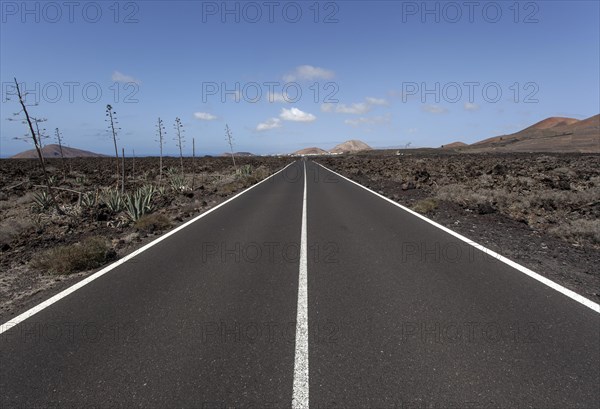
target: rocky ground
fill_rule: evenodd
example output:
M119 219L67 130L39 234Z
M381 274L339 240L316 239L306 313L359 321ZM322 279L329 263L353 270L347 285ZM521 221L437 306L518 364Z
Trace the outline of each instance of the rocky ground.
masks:
M290 158L236 158L237 173L230 158L185 158L182 177L179 158L164 158L162 178L160 178L158 158L127 159L125 163L125 194L120 194L121 186L117 187L116 167L115 160L110 158L87 158L83 159L67 159L64 163L57 159L47 160L47 166L63 215L55 209L45 192L43 176L37 160L0 160L0 323L60 291L105 264L142 246L164 232L202 213L281 168L290 162ZM150 196L146 216L130 214L126 205L128 194L133 203L138 191ZM83 262L90 259L95 260L96 264ZM120 200L120 207L113 202ZM67 271L72 274L56 274Z
M497 252L575 291L596 302L600 302L600 188L600 154L455 154L437 151L411 153L406 150L398 152L360 154L318 159L322 164L356 181Z
M142 246L166 231L207 210L286 165L291 158L256 158L237 158L237 173L229 158L185 158L182 177L178 158L166 158L161 182L157 158L128 159L125 164L126 182L123 200L141 190L145 193L151 185L151 208L146 215L134 220L123 205L117 212L110 203L118 190L114 158L69 159L64 164L59 160L47 160L52 184L56 189L62 215L45 199L42 175L36 160L0 160L0 323L5 321L90 274L99 267ZM460 154L437 150L406 150L314 158L320 163L394 200L415 210L465 236L595 301L600 301L600 155L584 154ZM78 259L97 258L97 266L77 263ZM71 271L71 274L55 274L54 270Z

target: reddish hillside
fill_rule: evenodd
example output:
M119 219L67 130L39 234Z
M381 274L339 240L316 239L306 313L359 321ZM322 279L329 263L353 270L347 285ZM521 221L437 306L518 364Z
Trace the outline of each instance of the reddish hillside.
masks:
M441 148L446 149L453 149L460 148L468 146L467 144L459 141L448 144L442 145Z
M299 155L327 155L329 152L317 147L309 147L311 148L302 149L295 152L292 154Z
M558 117L550 117L539 122L523 130L525 130L547 129L555 127L572 125L572 124L580 122L580 120L574 118Z
M234 152L234 154L233 155L237 157L250 157L257 156L252 153L248 152ZM231 153L229 152L226 152L220 155L223 157L231 157Z
M593 116L584 120L579 121L569 127L573 130L596 129L600 129L600 114Z
M359 151L372 150L370 146L363 142L359 140L350 140L336 146L329 151L332 153L357 152Z
M65 158L86 157L102 157L107 156L92 152L63 146L62 150ZM61 157L59 145L55 144L45 145L42 150L44 158L59 158ZM35 149L31 149L17 154L11 157L17 159L29 159L38 158L37 153Z
M568 118L552 117L539 122L518 132L508 135L503 135L490 138L474 143L467 148L471 151L540 152L567 152L600 153L600 114L583 120Z

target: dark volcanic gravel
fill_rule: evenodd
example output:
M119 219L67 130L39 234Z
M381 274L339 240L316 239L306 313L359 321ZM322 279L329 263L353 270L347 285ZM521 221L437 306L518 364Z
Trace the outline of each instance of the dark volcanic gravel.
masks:
M507 155L482 154L478 155L420 153L412 154L408 152L401 156L393 154L381 155L372 153L363 155L349 155L318 159L320 163L393 200L410 208L427 198L435 200L436 208L426 212L425 216L502 255L596 302L600 302L600 243L586 237L572 240L552 233L552 229L571 219L584 219L594 223L597 238L600 233L600 194L600 155L571 154L567 155L529 154ZM493 180L493 190L501 192L517 178L527 178L528 191L520 191L518 186L511 191L516 197L525 197L530 207L517 211L490 200L478 205L443 199L437 193L443 185L460 186L471 192L481 192L480 182L483 174L486 181ZM529 198L550 197L561 192L568 198L585 194L585 204L581 206L555 200L550 207L537 208Z

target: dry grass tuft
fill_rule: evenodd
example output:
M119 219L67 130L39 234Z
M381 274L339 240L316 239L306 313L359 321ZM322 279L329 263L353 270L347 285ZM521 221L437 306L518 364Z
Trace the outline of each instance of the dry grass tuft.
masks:
M33 267L39 270L54 274L70 274L99 267L108 262L116 258L116 253L105 238L97 236L86 238L80 243L72 245L60 246L46 251L34 257L31 262Z
M26 220L18 219L9 219L1 222L0 225L0 247L10 243L16 238L26 232L31 232L34 228L34 224L32 221L25 219Z
M550 232L568 241L577 243L588 240L595 244L600 244L600 220L594 220L578 219L573 221L567 222L551 229Z
M434 199L429 198L427 199L421 200L414 204L412 208L415 211L422 214L427 214L435 210L438 206L438 202Z
M171 221L168 217L163 214L157 213L152 214L148 214L141 217L135 222L135 228L139 231L148 233L158 231L162 231L168 229L172 225Z

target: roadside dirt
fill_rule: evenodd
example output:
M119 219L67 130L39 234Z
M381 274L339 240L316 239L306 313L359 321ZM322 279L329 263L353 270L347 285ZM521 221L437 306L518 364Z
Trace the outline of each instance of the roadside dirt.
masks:
M446 151L412 152L408 150L397 155L396 151L314 158L320 163L406 206L422 213L427 217L595 301L600 301L600 155L572 154L456 154ZM61 207L70 215L62 216L52 209L39 209L34 196L42 191L42 176L36 160L0 160L0 322L4 322L91 274L99 269L68 275L55 275L33 268L31 261L38 254L57 246L76 244L91 236L100 236L109 240L118 257L123 257L167 231L204 212L283 167L296 158L236 158L240 170L237 174L229 158L184 159L184 182L186 189L178 190L169 182L180 174L180 161L175 158L165 158L163 180L159 183L158 158L139 158L126 161L126 193L147 185L163 186L164 192L156 197L153 213L166 216L171 226L144 230L127 218L124 211L112 215L101 201L87 205L80 203L79 194L60 190ZM60 160L47 160L55 186L98 197L109 188L116 187L115 164L112 158L68 159L65 170Z
M485 246L578 293L595 302L600 302L600 184L600 155L588 154L483 154L416 153L404 150L398 154L379 155L375 153L350 155L318 159L320 163L397 202L408 207L480 244Z
M32 267L32 259L43 252L56 247L78 243L90 236L99 236L107 239L118 259L143 246L165 232L201 214L280 169L293 160L289 158L236 158L238 173L234 169L230 158L208 158L184 158L184 188L180 188L180 162L178 158L164 158L162 180L159 184L159 158L129 159L125 163L126 174L125 193L130 193L143 186L163 186L163 194L155 193L153 214L166 216L170 226L142 228L127 217L124 210L112 214L101 199L109 187L114 191L117 184L115 160L110 158L67 159L65 165L58 159L48 159L48 168L57 188L70 190L88 195L92 203L80 203L79 194L66 190L58 190L61 207L68 215L60 215L52 208L40 209L35 197L44 191L42 174L36 160L0 160L0 322L4 322L100 269L68 275L51 274Z

